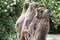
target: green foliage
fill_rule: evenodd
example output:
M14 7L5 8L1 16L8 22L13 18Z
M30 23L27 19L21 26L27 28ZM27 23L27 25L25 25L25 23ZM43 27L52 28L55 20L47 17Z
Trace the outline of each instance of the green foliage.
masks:
M16 6L19 6L19 5L20 4L16 5L16 1L12 0L0 0L0 40L9 40L7 39L11 40L16 40L16 34L14 33L16 33L15 26L15 22L18 16L16 12L16 10L17 10L20 11L17 9L16 8ZM19 9L22 10L22 9L23 8ZM13 36L14 34L15 36ZM20 7L18 7L18 8L19 8ZM19 12L19 14L20 14L20 13ZM16 18L16 16L17 16L17 17ZM10 38L11 38L12 39L10 39ZM14 39L14 38L15 38L15 39Z
M0 40L17 40L16 36L15 23L17 19L20 15L22 11L22 9L23 3L26 1L20 0L0 0Z

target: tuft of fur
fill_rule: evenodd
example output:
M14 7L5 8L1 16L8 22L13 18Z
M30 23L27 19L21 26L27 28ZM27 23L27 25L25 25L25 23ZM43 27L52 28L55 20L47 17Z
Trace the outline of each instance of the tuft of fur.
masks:
M23 23L26 15L26 12L29 6L29 2L25 2L27 3L24 3L22 12L21 16L17 19L16 23L16 27L17 35L18 40L20 40L20 36L22 28Z

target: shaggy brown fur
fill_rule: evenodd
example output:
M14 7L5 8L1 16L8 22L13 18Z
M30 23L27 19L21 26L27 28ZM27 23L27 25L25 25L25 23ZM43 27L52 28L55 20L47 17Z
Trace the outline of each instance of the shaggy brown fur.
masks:
M30 3L29 7L26 13L26 16L24 22L21 33L21 39L20 40L28 40L28 34L27 36L28 26L31 22L34 17L34 16L36 13L35 12L38 5L37 3ZM25 38L26 39L24 39L24 38Z
M45 7L41 7L39 8L38 8L35 16L31 23L30 23L29 27L30 27L28 32L29 34L29 38L27 39L32 40L47 40L45 39L47 32L48 34L49 28L49 13L48 9L44 8Z
M24 2L22 14L21 15L16 22L16 26L17 36L18 40L20 40L20 36L22 28L22 25L24 21L26 14L26 12L29 6L29 2L26 2L25 4Z

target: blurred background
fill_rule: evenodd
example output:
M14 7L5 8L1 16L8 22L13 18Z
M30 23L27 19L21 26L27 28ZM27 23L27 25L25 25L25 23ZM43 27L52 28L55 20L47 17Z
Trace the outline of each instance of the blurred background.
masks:
M23 5L23 3L27 1L32 2L39 2L39 6L41 7L45 7L49 9L50 9L51 12L50 17L50 30L49 34L60 34L60 0L0 0L0 40L17 40L16 35L15 24L17 19L20 15L22 11Z

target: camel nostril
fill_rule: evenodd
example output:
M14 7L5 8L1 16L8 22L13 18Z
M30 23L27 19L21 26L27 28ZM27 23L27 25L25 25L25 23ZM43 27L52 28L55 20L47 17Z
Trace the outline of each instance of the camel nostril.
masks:
M49 16L51 12L51 11L49 9L47 12Z
M48 13L51 13L50 9L49 11L48 9Z

